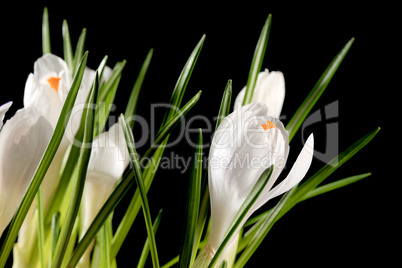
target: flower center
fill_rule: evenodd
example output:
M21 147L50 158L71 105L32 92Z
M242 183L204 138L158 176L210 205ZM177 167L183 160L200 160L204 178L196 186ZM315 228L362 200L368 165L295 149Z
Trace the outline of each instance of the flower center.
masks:
M59 82L61 78L62 77L51 77L47 79L47 81L52 88L58 92Z
M276 126L270 121L268 119L266 124L262 124L263 129L266 131L272 128L276 128Z

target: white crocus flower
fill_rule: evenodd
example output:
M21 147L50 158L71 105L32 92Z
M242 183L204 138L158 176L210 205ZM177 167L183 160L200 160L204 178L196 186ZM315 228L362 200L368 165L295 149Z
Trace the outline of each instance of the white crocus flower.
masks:
M116 183L123 174L130 161L121 124L115 123L110 129L94 138L91 153L81 205L80 224L81 222L81 236L83 236L101 208L106 201ZM89 267L90 259L90 254L93 247L89 247L81 259L77 267Z
M212 258L222 241L231 223L243 202L262 173L270 166L274 167L269 181L243 221L242 226L252 213L263 205L269 200L289 190L302 180L310 167L313 155L314 140L312 134L307 140L302 150L287 177L273 188L286 163L289 150L289 141L288 132L277 118L270 116L266 105L262 103L251 103L236 110L222 121L213 138L209 156L208 180L209 184L211 211L211 227L208 242L202 253L204 260L199 259L198 263ZM239 227L232 240L236 237L241 227ZM202 267L196 263L193 267Z
M17 111L15 115L5 123L1 130L0 137L0 237L4 230L11 220L21 202L31 180L52 135L52 128L49 122L38 112L33 108L24 108ZM8 103L0 107L0 117L4 119L4 114L12 103Z
M29 75L25 86L24 97L24 107L33 107L41 113L43 117L49 121L54 130L58 120L65 101L69 92L73 80L72 75L65 61L56 55L50 54L45 54L34 63L34 72ZM68 147L73 140L80 124L82 112L95 77L95 71L86 67L74 107L71 112L70 120L66 128L65 135L60 144L58 150L44 179L43 186L43 198L44 210L46 211L58 185L59 173L64 155ZM105 67L104 73L102 81L104 81L110 77L111 71L109 67Z
M262 102L266 104L269 108L268 115L279 118L282 108L284 102L285 94L285 82L284 78L283 73L279 71L275 71L269 72L267 68L265 71L259 73L258 75L251 102ZM246 90L246 85L238 94L235 100L234 106L234 110L239 109L242 105L244 98Z
M34 71L28 76L25 87L24 96L24 107L36 109L50 124L53 132L55 128L65 101L69 92L73 79L70 71L64 60L57 56L52 54L45 54L34 63ZM70 118L65 130L65 134L41 184L44 214L46 213L59 183L61 166L67 149L74 140L74 136L78 130L85 104L95 77L95 71L86 67ZM18 241L14 248L14 253L20 261L20 263L28 263L32 249L37 243L36 241L37 237L36 202L34 202L29 211L19 232ZM105 67L103 74L102 82L108 79L112 73L110 67Z

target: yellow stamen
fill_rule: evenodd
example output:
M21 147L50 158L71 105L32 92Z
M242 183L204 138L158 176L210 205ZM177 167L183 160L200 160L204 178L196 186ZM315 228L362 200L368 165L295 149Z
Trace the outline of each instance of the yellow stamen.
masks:
M47 79L48 82L51 87L57 91L55 92L58 92L59 82L61 78L62 77L51 77Z
M266 131L272 128L276 128L276 126L270 121L268 119L266 124L262 124L263 129Z

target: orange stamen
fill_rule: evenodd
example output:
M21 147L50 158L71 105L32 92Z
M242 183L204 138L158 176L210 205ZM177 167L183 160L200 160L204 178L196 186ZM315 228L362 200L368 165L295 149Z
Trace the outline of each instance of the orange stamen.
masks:
M272 128L276 128L276 126L270 121L268 119L266 124L262 124L263 129L266 131Z
M55 92L58 92L59 82L61 78L62 77L51 77L47 79L48 82L51 87L57 91Z

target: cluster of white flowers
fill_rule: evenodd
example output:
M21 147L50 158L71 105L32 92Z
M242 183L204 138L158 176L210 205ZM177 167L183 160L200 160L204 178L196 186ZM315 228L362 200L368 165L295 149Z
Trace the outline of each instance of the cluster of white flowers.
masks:
M24 108L18 110L14 116L7 120L1 130L0 139L0 236L8 225L22 200L37 167L52 135L72 82L72 75L64 60L52 54L45 54L34 63L34 72L28 76L24 93ZM94 138L84 191L81 206L80 229L83 235L109 195L113 187L128 165L129 159L124 137L120 124L116 123L107 130ZM42 183L43 205L45 214L49 208L59 183L63 159L72 143L70 141L77 132L81 121L82 107L85 103L95 77L95 71L86 68L80 88L65 135ZM19 232L18 241L14 247L14 267L29 267L29 260L34 248L37 244L37 237L36 202L34 202ZM5 114L11 106L11 102L0 106L0 117L2 125ZM88 267L90 248L81 261L83 267ZM102 82L106 81L110 77L111 71L107 66L103 73Z

